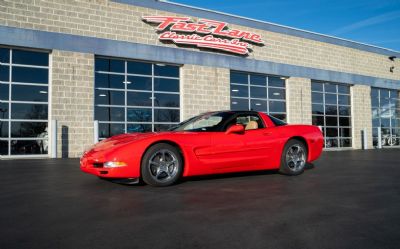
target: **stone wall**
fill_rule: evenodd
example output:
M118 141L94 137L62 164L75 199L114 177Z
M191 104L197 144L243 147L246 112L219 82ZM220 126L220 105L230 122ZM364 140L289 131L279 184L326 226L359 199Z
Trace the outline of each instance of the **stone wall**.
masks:
M93 144L94 98L94 56L90 54L77 53L53 50L52 55L52 77L50 93L51 93L51 110L50 119L58 121L58 141L57 145L58 151L58 157L79 157L83 152L85 148Z
M286 80L286 99L287 117L288 123L295 124L312 124L312 116L311 93L311 79L291 77Z
M367 140L368 144L367 148L372 149L372 125L371 102L371 96L370 98L371 88L368 86L358 85L354 85L351 89L351 94L352 116L352 125L353 149L362 149L362 138L361 133L362 129L366 128L367 134Z
M228 69L207 67L192 65L186 65L182 67L181 76L181 92L182 106L181 106L183 113L182 118L184 120L203 112L219 110L226 110L230 109L230 72Z

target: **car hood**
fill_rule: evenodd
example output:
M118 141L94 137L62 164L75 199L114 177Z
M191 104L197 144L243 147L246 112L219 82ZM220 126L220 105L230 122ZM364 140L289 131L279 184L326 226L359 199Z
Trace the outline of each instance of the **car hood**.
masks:
M140 140L158 135L158 133L154 133L151 132L147 133L134 133L117 135L104 140L96 144L90 148L90 151L95 152L107 150L112 149Z

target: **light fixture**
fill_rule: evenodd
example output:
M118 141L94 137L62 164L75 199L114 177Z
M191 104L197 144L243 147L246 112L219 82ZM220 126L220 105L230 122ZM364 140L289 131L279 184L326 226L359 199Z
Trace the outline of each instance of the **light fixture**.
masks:
M158 63L155 65L162 67L166 66L167 65L162 63Z
M279 96L281 94L278 92L273 93L274 96Z
M239 92L239 90L237 89L232 89L232 92Z
M47 94L47 91L40 91L41 94Z
M258 106L261 106L261 103L257 103L254 105Z
M122 83L127 84L131 84L131 82L129 81L125 81Z
M235 105L239 102L232 102L233 105Z
M282 80L286 80L288 78L283 76L279 78Z
M106 97L108 95L104 94L99 94L99 97Z

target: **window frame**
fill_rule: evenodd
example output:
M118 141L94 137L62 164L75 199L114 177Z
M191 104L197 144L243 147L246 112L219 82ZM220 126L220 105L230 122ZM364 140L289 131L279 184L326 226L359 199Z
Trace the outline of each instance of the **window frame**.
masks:
M145 61L126 58L119 58L96 55L95 58L95 68L94 72L95 76L94 91L93 89L95 95L97 90L106 91L119 91L124 93L124 105L100 104L96 103L96 94L94 100L94 108L99 107L110 108L115 107L124 109L124 121L107 121L99 120L96 116L96 111L94 114L95 120L98 120L99 124L110 124L108 133L111 133L111 124L122 124L124 127L124 133L127 133L129 125L151 125L151 132L154 132L157 126L168 125L173 126L179 124L181 119L181 108L182 104L181 93L181 65L159 62ZM124 84L123 88L101 87L96 86L96 74L103 75L116 75L123 76L124 80ZM124 66L124 72L118 72L100 71L96 70L96 59L117 60L122 61ZM128 114L130 109L146 109L151 110L151 121L129 121ZM151 85L151 90L145 90L129 89L129 77L141 77L150 79ZM128 97L129 93L143 93L150 94L151 105L128 105ZM155 101L157 101L155 97L157 94L176 95L178 96L179 105L175 107L158 106ZM156 79L174 80L178 82L178 91L155 91L155 83ZM146 63L151 65L151 75L142 74L128 73L128 65L130 62L137 63ZM176 122L170 122L156 121L155 113L159 110L170 110L177 113L178 119ZM178 77L162 76L155 75L156 66L160 67L163 66L169 66L178 67ZM99 139L102 140L108 138L100 136ZM172 117L174 116L171 112Z

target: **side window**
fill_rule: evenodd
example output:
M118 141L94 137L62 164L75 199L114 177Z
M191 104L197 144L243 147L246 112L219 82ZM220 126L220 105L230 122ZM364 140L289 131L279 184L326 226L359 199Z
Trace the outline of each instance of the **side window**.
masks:
M258 115L240 115L235 119L234 124L240 124L244 126L246 130L252 130L257 129L264 128L264 125L261 119Z

